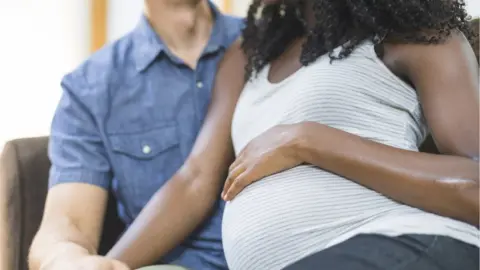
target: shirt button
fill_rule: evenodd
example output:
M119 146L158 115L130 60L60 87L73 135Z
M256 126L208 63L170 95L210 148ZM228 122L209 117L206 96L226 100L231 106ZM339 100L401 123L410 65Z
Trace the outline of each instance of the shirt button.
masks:
M196 84L198 88L203 88L203 83L200 81L198 81L197 84Z
M144 145L142 149L142 152L145 154L150 154L152 150L150 146L148 145Z

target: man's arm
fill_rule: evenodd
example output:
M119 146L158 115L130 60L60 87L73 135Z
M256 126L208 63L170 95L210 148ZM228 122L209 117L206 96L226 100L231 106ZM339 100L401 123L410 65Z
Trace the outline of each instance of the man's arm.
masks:
M99 243L100 236L107 199L107 192L103 189L92 185L75 183L57 185L49 190L48 194L44 214L41 226L32 244L29 256L29 266L31 270L41 269L60 269L63 261L72 260L81 257L95 254Z
M234 158L230 134L231 121L236 103L244 84L244 68L246 60L240 47L240 42L236 42L226 53L219 67L212 95L212 100L204 123L198 136L192 151L185 163L178 171L151 199L131 226L112 249L107 256L120 260L133 268L144 266L154 262L183 241L206 217L219 196L219 192L226 175L228 167Z
M96 253L103 222L107 199L107 190L110 180L110 166L103 149L103 144L97 130L93 116L89 113L87 107L79 96L87 97L91 91L78 71L65 77L62 84L64 90L53 120L49 146L49 156L52 163L49 179L51 188L48 192L43 220L39 230L33 241L29 256L29 263L30 269L72 269L73 261L78 258Z

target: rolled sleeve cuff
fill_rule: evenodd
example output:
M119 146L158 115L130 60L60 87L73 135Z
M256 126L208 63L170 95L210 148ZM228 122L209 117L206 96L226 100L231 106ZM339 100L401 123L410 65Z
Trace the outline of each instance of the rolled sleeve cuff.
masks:
M78 169L70 169L66 170L64 169L60 170L52 166L50 170L49 181L49 189L56 185L66 183L82 183L89 184L101 187L107 190L109 189L112 177L109 173L96 172L88 171Z

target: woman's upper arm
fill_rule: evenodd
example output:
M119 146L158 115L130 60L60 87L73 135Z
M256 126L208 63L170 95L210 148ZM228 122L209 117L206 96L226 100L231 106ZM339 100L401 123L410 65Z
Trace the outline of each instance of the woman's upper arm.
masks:
M424 114L438 149L441 153L478 159L479 153L479 73L477 61L470 45L464 36L460 33L455 33L445 43L434 45L397 45L395 49L399 54L401 64L405 73L417 90Z
M236 103L244 85L244 79L246 60L240 45L240 41L236 41L227 51L219 65L214 84L211 100L205 120L197 138L191 153L184 166L190 173L206 175L209 181L219 181L218 176L226 172L230 163L233 161L233 150L230 131L232 119ZM192 177L195 179L200 179L204 182L203 177Z

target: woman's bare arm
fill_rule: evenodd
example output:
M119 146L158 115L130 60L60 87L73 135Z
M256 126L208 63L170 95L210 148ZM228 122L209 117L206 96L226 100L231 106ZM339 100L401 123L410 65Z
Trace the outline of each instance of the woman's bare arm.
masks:
M206 217L214 204L219 198L220 189L225 178L228 168L234 157L230 133L231 122L235 106L239 95L244 85L244 68L246 61L240 46L240 42L236 42L226 53L217 73L210 106L205 121L197 138L192 151L185 163L179 170L151 199L131 226L107 255L126 263L131 267L135 268L153 263L183 241Z
M247 185L264 177L290 168L302 163L311 164L345 177L400 202L445 216L461 220L478 226L479 194L478 132L479 122L478 68L470 46L462 35L456 35L443 44L437 45L388 45L385 62L400 76L409 78L418 90L423 109L438 147L444 154L436 155L404 150L371 141L349 133L315 122L308 122L273 127L254 139L244 148L231 166L228 178L225 184L223 195L226 200L231 200Z
M367 140L351 134L313 123L306 123L301 127L298 153L302 160L343 176L403 203L432 212L464 221L479 226L479 97L478 68L474 54L466 39L461 35L456 35L443 44L437 45L392 45L386 47L386 53L395 59L400 71L411 80L417 90L427 120L436 144L442 155L419 153L399 149Z

